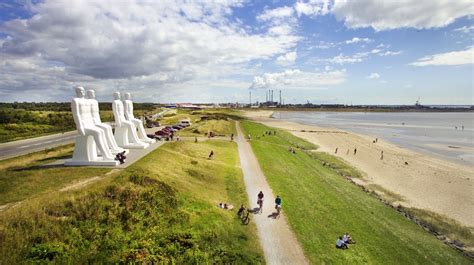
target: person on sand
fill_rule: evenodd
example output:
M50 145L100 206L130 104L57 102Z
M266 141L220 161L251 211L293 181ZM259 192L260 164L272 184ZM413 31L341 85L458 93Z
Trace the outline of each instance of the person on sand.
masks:
M383 160L383 151L382 149L381 154L380 160Z
M336 147L335 152L336 155L338 151L338 147Z
M342 237L338 237L340 238L336 241L336 248L341 249L348 249L348 247L346 243L342 240Z
M214 154L214 153L212 149L211 151L208 158L209 160L213 158Z
M354 154L355 156L357 152L357 148L355 148L354 150Z

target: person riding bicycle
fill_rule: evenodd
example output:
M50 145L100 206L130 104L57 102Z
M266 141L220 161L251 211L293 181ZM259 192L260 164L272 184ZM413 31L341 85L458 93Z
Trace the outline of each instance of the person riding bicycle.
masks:
M275 205L275 209L277 209L281 208L282 200L278 194L275 200L275 204L277 205Z
M257 197L258 197L257 202L257 203L259 207L260 212L261 212L263 207L263 203L264 195L262 191L260 191Z

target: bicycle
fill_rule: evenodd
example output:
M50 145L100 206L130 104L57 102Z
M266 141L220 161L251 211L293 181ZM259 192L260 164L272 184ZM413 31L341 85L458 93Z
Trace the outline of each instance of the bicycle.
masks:
M238 216L241 220L242 224L247 225L250 221L250 211L244 207L242 205L238 212Z
M259 213L261 214L263 211L263 199L259 199L258 198L257 203L259 207Z

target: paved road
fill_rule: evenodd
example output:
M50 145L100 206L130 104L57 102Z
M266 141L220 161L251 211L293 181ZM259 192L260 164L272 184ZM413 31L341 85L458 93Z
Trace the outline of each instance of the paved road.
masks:
M256 208L257 195L259 191L263 191L264 195L263 213L252 215L252 220L254 220L257 226L259 239L262 246L267 264L287 264L296 265L309 263L305 257L302 249L294 234L288 225L285 217L282 212L280 218L276 219L270 217L274 211L274 203L275 197L259 165L250 145L244 137L239 124L237 122L237 141L241 165L244 176L244 181L251 206ZM285 198L283 198L283 210L284 212L284 202Z
M47 149L62 145L68 144L74 142L74 139L77 134L77 130L65 133L57 134L34 138L28 139L5 143L0 144L0 160L1 160L29 153Z

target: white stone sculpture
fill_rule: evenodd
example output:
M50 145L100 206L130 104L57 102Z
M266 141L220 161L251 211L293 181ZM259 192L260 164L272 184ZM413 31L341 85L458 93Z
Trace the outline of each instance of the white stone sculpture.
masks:
M71 108L76 127L79 133L75 141L75 147L72 159L66 162L65 165L93 165L116 166L120 163L114 160L114 155L110 152L109 147L105 138L105 134L103 130L95 125L93 120L90 101L84 98L85 92L83 87L76 87L75 90L76 96L71 103ZM102 157L97 156L97 149L99 149Z
M114 136L117 143L120 147L130 149L142 149L147 148L150 144L140 141L136 132L136 128L133 123L126 120L124 112L124 107L122 102L120 99L120 92L114 92L114 100L112 103L112 108L115 120L115 131Z
M100 116L99 108L99 104L97 100L95 98L95 91L93 90L87 90L86 94L87 98L90 102L91 106L91 113L93 121L96 126L100 128L104 131L106 140L112 154L116 154L121 153L125 151L125 155L129 153L129 151L118 146L115 140L111 126L105 123L102 123Z
M156 141L155 140L148 137L147 136L144 128L143 123L140 119L135 118L133 112L133 103L131 100L131 94L127 92L128 93L125 93L124 105L125 111L125 116L127 120L133 123L138 130L138 135L140 140L147 143L153 143Z

